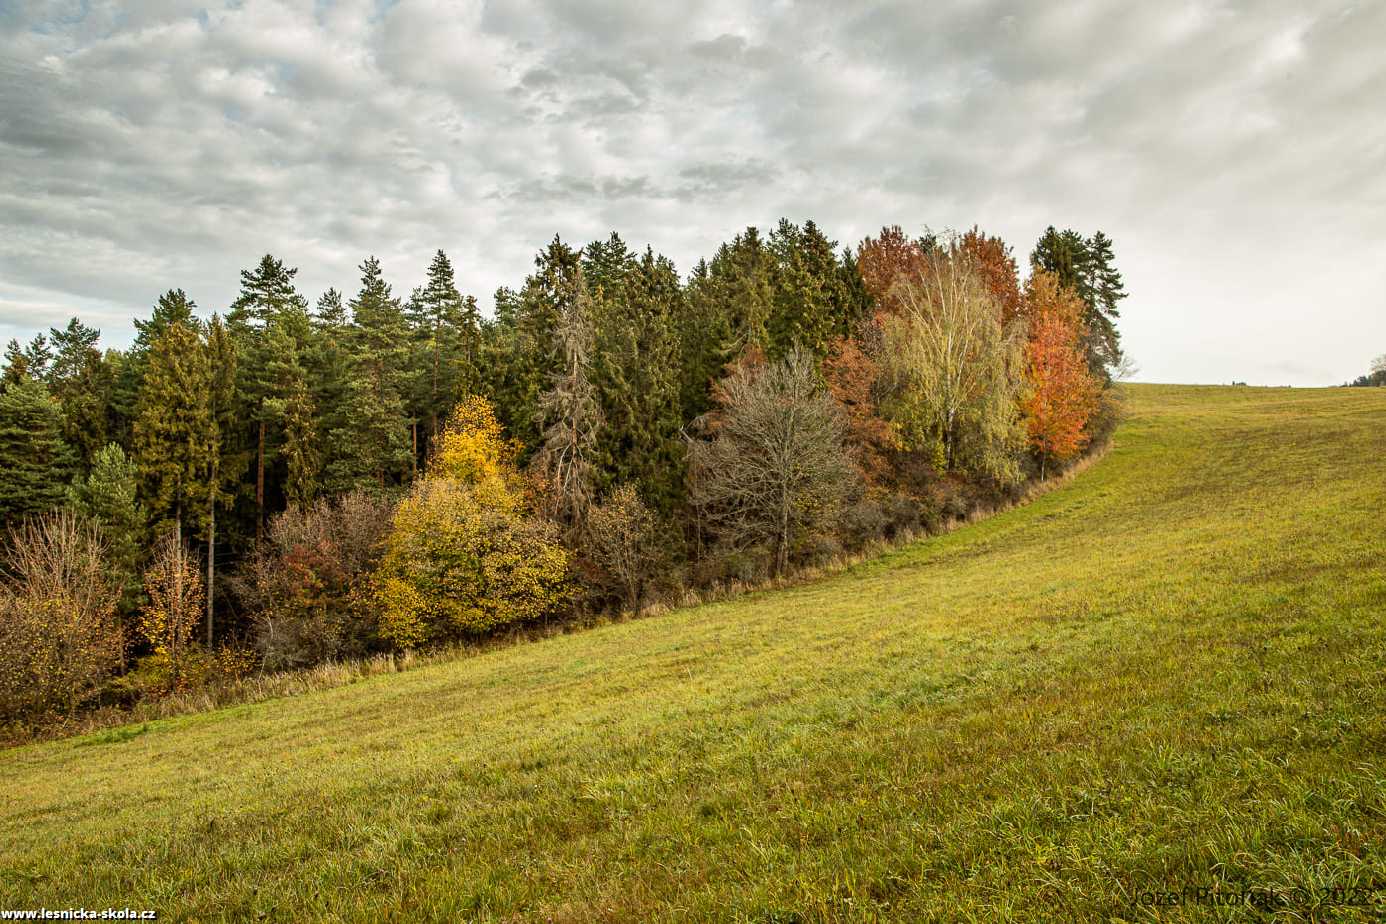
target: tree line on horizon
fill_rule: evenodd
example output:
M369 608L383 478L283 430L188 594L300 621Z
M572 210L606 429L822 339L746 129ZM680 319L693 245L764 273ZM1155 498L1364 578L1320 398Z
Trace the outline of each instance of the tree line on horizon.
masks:
M240 274L241 292L225 312L205 318L181 288L161 295L127 350L101 349L98 331L77 320L6 349L0 380L0 523L10 534L0 599L0 712L12 717L75 707L95 695L141 697L235 674L460 640L570 614L632 608L694 588L757 580L895 536L933 529L981 505L1009 498L1104 437L1114 418L1109 388L1123 360L1116 320L1124 290L1109 238L1049 228L1034 246L1024 280L1009 245L978 230L911 237L896 226L841 250L814 223L783 220L767 235L750 226L682 276L664 255L633 251L616 233L578 249L554 237L520 286L497 290L492 318L458 288L453 264L438 250L423 285L401 298L370 256L351 295L330 289L312 302L295 287L296 269L270 254Z
M1386 353L1373 359L1367 373L1346 384L1350 387L1377 387L1386 386Z

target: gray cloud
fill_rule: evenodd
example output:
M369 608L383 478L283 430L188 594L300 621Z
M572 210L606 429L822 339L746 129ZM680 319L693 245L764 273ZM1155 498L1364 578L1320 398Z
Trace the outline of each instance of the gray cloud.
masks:
M524 277L535 251L556 232L578 243L618 230L637 248L649 242L686 268L744 225L810 217L846 243L886 225L980 226L1012 242L1021 261L1047 223L1113 235L1132 294L1122 318L1127 342L1149 379L1331 383L1358 374L1385 345L1386 120L1377 112L1386 84L1373 38L1386 34L1386 7L1376 4L1074 2L1049 6L1017 2L770 5L602 3L248 0L215 8L180 2L0 2L0 336L27 336L77 313L102 325L110 343L123 343L161 290L181 285L208 311L226 308L241 270L269 250L293 263L310 298L330 285L353 289L359 260L375 252L399 291L418 283L433 248L452 253L465 288L482 296Z

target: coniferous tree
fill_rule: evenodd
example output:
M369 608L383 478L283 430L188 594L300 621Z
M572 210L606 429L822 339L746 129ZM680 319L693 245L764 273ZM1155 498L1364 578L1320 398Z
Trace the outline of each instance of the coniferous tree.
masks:
M155 342L175 323L181 323L190 327L196 327L196 305L182 289L170 289L158 298L151 315L148 320L134 319L136 337L131 347L123 355L118 369L112 362L113 375L111 412L115 425L111 431L111 435L133 447L133 424L138 412L138 400L150 352Z
M340 430L333 434L346 454L335 462L330 478L339 485L351 486L372 483L383 488L395 483L408 468L410 457L407 415L404 397L408 359L408 325L402 309L382 275L378 259L370 257L362 265L362 287L351 305L354 324L349 333L352 368L344 403L344 417Z
M310 386L311 397L317 409L320 484L324 491L336 493L349 489L354 482L346 473L349 468L345 461L352 455L346 400L349 388L352 364L348 341L350 333L348 311L337 289L330 289L319 298L312 320L313 332L308 352L303 358Z
M536 272L528 277L522 290L516 294L506 290L497 293L497 320L488 333L492 351L489 363L493 370L503 370L502 376L492 381L496 410L509 432L520 441L526 452L532 452L540 440L542 428L539 412L539 399L564 367L554 334L580 291L576 281L580 268L580 254L556 237L535 258Z
M478 366L480 339L480 315L474 298L462 295L456 287L453 267L445 252L438 250L429 266L426 284L415 293L408 306L409 319L414 330L418 356L414 403L418 418L424 422L426 438L430 439L437 434L449 410L460 396L476 392L479 385Z
M607 280L594 293L596 349L591 373L605 419L598 445L600 484L604 490L624 482L634 482L643 496L668 515L676 504L684 481L679 325L684 309L684 295L673 263L649 249L638 259L627 251L623 262L616 263L611 244L620 240L614 233L608 242L592 245L607 265L593 264L599 275Z
M86 469L96 453L106 444L109 420L108 409L111 401L112 377L110 369L96 345L100 336L100 331L83 324L74 316L64 329L52 329L50 333L55 356L47 374L50 390L63 409L64 437L77 453L81 466Z
M768 247L774 261L770 271L774 306L767 323L769 355L773 358L785 356L796 344L820 360L827 355L831 341L849 325L847 319L852 310L850 293L843 285L834 250L836 243L827 239L811 220L802 229L783 218L770 237Z
M602 422L596 391L591 380L591 364L595 338L592 319L593 307L579 267L571 283L576 291L563 307L555 338L556 350L561 354L562 368L554 375L551 388L540 397L539 409L544 428L542 442L533 464L543 480L550 517L574 534L581 532L595 495L597 443Z
M171 529L181 538L185 523L202 520L210 496L207 483L208 464L216 444L215 422L209 399L212 383L210 364L197 329L182 321L174 321L153 344L149 352L134 424L134 456L141 480L141 498L156 533Z
M110 443L93 454L89 473L74 483L69 492L68 504L98 524L104 541L104 554L108 576L121 590L120 612L128 622L133 616L139 604L141 586L139 562L146 537L143 510L138 501L138 475L135 465L118 444Z
M62 504L75 469L75 456L63 437L61 408L41 380L25 376L8 383L0 394L0 477L0 526L12 527L26 515L46 512Z
M22 346L17 339L10 339L5 352L5 369L0 381L0 387L28 379L46 381L52 356L46 337L42 334L37 334L27 346Z
M237 392L246 409L246 421L251 430L246 439L254 445L256 538L262 539L267 507L267 465L275 450L273 442L278 435L270 429L275 424L272 401L275 397L271 367L272 356L268 342L268 329L279 324L285 324L300 337L305 337L309 326L306 300L294 289L293 280L297 270L266 253L255 268L241 271L241 291L227 315L227 326L238 348Z
M1117 303L1126 295L1119 272L1115 269L1111 240L1099 231L1090 240L1070 229L1059 232L1051 225L1041 237L1031 255L1031 262L1042 269L1055 274L1060 284L1074 291L1087 306L1082 322L1085 329L1084 344L1090 370L1103 381L1111 381L1111 371L1118 366L1122 357L1115 321L1118 315Z
M275 395L268 403L270 411L283 436L279 452L287 467L284 489L285 498L290 505L305 506L317 495L321 458L318 443L318 431L316 405L309 387L307 372L300 358L298 345L283 325L276 325L270 329L268 340L271 358L269 369L270 379Z
M208 547L206 569L206 644L211 647L213 640L215 604L215 570L217 539L217 511L234 501L234 489L245 466L244 452L238 449L245 444L236 438L239 425L238 415L241 405L237 397L237 377L238 351L228 329L215 314L207 329L205 349L208 367L209 386L206 398L211 426L211 439L206 458L206 539Z
M33 378L21 344L17 339L13 338L7 343L4 355L4 368L0 376L0 389Z

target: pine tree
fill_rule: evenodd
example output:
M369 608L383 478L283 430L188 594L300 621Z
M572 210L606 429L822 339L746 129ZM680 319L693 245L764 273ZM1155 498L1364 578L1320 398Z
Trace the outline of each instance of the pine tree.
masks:
M30 372L29 366L21 345L17 339L12 338L7 344L4 356L4 369L0 376L0 390L23 381L34 378Z
M1111 240L1099 231L1089 240L1071 229L1059 232L1051 225L1041 237L1031 255L1031 263L1056 275L1061 286L1071 289L1087 306L1082 320L1085 333L1084 344L1090 371L1102 381L1111 381L1111 371L1120 363L1122 356L1115 320L1118 316L1117 303L1126 296L1119 272L1115 268Z
M52 355L44 335L39 333L27 346L22 346L17 339L10 339L4 355L5 369L0 379L0 387L31 379L41 381L46 380Z
M38 379L47 380L50 374L53 351L47 337L41 333L34 337L25 349L24 354L26 365L31 375Z
M266 253L255 268L241 271L241 291L227 315L227 326L238 348L238 395L247 410L245 418L250 429L245 438L254 445L256 538L262 538L267 505L266 465L275 452L273 441L278 434L271 431L273 413L267 402L276 397L269 368L271 361L267 331L273 325L285 323L305 337L309 326L306 300L294 290L293 279L298 271Z
M60 406L40 379L24 377L7 384L0 394L0 498L0 526L11 527L26 515L46 512L62 504L75 467L74 454L62 436L62 418Z

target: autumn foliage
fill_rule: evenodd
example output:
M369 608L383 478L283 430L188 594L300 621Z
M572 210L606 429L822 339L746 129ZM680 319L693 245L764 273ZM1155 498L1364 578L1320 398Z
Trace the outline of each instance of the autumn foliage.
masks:
M891 292L901 278L917 278L923 273L926 253L925 241L908 238L897 224L883 228L878 237L865 239L858 247L857 263L864 285L876 302L878 312L892 313L896 306Z
M1009 247L1001 238L987 235L975 226L959 238L959 246L968 256L1000 310L1003 327L1010 325L1024 310L1017 265Z
M55 709L71 713L81 701L115 670L123 659L124 639L115 613L121 590L106 577L101 540L95 524L64 511L26 522L10 534L0 592L0 719L32 717Z
M380 635L399 649L462 638L526 623L556 611L568 597L569 557L551 525L530 515L529 505L513 462L514 446L505 440L489 403L479 397L464 398L450 418L427 474L418 481L396 510L383 555L373 579L375 602L380 610Z
M1022 408L1030 444L1040 456L1042 465L1047 460L1065 461L1078 453L1087 443L1086 426L1097 405L1099 386L1090 371L1084 355L1082 321L1083 303L1073 291L1061 286L1055 274L1036 268L1025 286L1025 310L1029 317L1029 337L1025 347L1025 374L1027 389Z
M823 364L823 372L829 391L842 409L848 437L855 461L865 484L871 487L880 487L888 480L890 467L889 452L897 446L897 439L889 423L879 416L876 389L880 374L879 366L857 338L839 338L832 343L829 354Z

